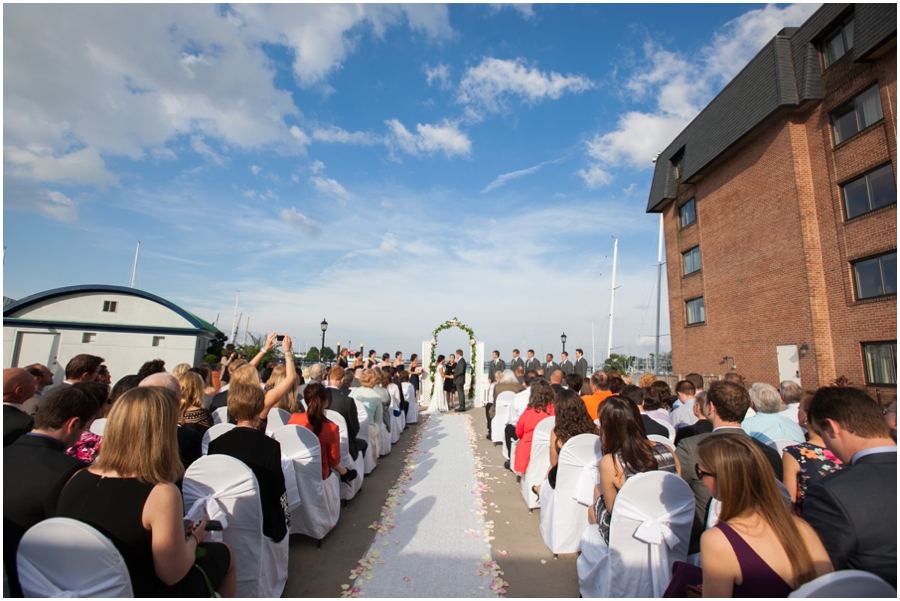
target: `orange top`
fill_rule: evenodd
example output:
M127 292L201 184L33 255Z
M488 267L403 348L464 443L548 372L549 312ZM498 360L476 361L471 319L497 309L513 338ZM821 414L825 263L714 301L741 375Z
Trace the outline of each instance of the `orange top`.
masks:
M613 396L613 393L609 391L599 391L592 395L582 397L582 400L585 404L588 412L592 420L598 419L598 412L600 403L610 396Z
M325 419L318 437L321 449L322 468L323 480L328 478L331 468L335 468L340 464L341 456L339 427L331 421ZM287 424L303 426L312 431L312 426L309 421L308 414L304 413L293 413Z

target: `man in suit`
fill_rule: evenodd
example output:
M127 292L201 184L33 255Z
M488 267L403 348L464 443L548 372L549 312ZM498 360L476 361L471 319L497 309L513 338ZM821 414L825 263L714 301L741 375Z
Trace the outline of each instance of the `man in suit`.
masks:
M578 374L583 378L587 378L587 367L588 367L586 359L584 359L582 349L575 349L576 361L574 365L574 373Z
M329 371L326 389L330 402L328 408L340 414L344 419L347 427L348 441L348 447L351 457L356 460L360 449L364 454L368 446L366 441L358 438L360 428L357 408L354 400L341 388L344 381L345 370L339 366L335 366Z
M559 370L559 365L553 360L554 358L552 354L548 353L546 356L546 362L543 367L544 369L545 378L549 379L555 371Z
M505 362L500 357L500 351L494 350L492 354L493 358L489 366L489 382L496 383L497 381L496 377L504 371L506 367Z
M48 394L54 382L54 376L51 370L47 366L36 363L23 368L31 374L35 379L35 391L34 396L23 403L23 410L29 415L34 415L43 393L44 389L48 389Z
M522 374L524 377L525 368L525 364L524 360L520 356L519 349L513 349L512 354L513 358L509 366L512 371L518 376L518 368L522 367Z
M16 568L16 552L20 541L27 529L41 521L54 516L60 492L75 472L85 467L84 463L65 454L65 450L74 445L99 411L98 401L83 391L65 385L48 394L35 420L34 429L4 449L4 501L3 505L4 523L4 563L13 596L20 596Z
M669 434L668 429L645 413L643 407L643 393L639 386L627 385L619 392L619 396L627 399L636 405L640 412L644 426L646 435L658 435L668 439Z
M574 372L574 368L572 363L569 359L568 352L562 351L561 358L560 369L566 376Z
M706 434L700 434L681 440L676 449L676 455L682 467L681 477L690 485L695 497L695 514L688 554L700 551L700 537L706 528L707 514L711 496L708 488L696 475L694 466L697 462L697 445L707 437L723 434L735 434L749 437L764 454L772 467L774 476L780 483L783 478L783 464L780 454L773 448L751 437L741 429L740 424L750 405L750 397L745 387L730 382L716 381L709 387L705 401L701 407L703 414L713 424L713 432Z
M4 439L3 446L7 447L13 443L21 436L32 429L33 420L22 408L24 402L34 396L35 390L35 379L30 373L21 368L6 368L3 373L3 425Z
M465 377L467 364L463 356L463 351L459 348L456 352L457 360L455 368L453 381L455 386L459 405L455 411L458 412L466 412L465 381Z
M527 356L528 358L525 364L525 371L535 371L536 374L542 367L539 361L535 357L534 350L530 349L527 352Z
M176 430L180 458L185 469L202 456L202 435L193 430L179 426ZM140 382L139 387L156 386L169 390L179 407L182 399L182 391L177 378L165 372L159 372L146 377Z
M808 488L803 506L802 516L817 532L830 557L835 570L855 569L870 572L884 579L893 587L897 587L897 448L878 405L861 390L847 387L823 387L818 390L810 403L808 419L811 428L822 437L826 447L842 460L844 468L820 480Z

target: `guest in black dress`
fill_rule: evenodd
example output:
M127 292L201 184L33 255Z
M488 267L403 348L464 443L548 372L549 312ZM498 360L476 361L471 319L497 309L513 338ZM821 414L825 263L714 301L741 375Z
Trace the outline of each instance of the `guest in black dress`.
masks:
M344 369L347 369L349 365L348 360L348 356L349 352L347 348L342 348L338 359L337 366L338 366Z
M420 380L420 376L422 372L422 369L418 362L418 354L413 354L410 361L409 372L410 376L409 381L418 395Z
M443 369L445 374L450 377L445 377L443 387L447 401L448 411L453 411L455 404L455 394L456 388L454 382L453 376L455 369L455 355L451 353L448 360Z

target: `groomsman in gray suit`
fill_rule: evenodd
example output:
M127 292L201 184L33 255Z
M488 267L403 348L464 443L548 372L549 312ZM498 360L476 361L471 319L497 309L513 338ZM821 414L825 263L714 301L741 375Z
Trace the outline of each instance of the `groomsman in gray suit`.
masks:
M524 374L525 367L525 363L521 357L519 349L514 349L512 352L513 358L510 365L510 369L516 374L518 368L521 367Z
M457 358L456 366L454 372L453 382L457 393L457 400L458 406L455 411L458 412L466 412L466 399L464 387L467 364L463 356L463 351L459 348L456 352Z
M575 353L576 355L576 361L574 367L574 373L579 375L583 378L587 377L587 362L584 358L582 349L576 349Z
M562 361L560 365L560 369L566 376L574 372L573 364L569 361L567 352L563 351L561 355Z
M535 358L533 349L528 349L527 354L528 359L525 368L526 372L529 371L533 371L536 373L541 367L540 361Z
M495 376L503 372L506 368L505 362L500 358L500 354L498 350L494 350L492 354L493 358L489 366L489 380L492 384L496 381Z
M549 353L546 356L546 362L544 365L544 370L545 378L549 379L552 374L559 369L559 365L553 361L553 355Z

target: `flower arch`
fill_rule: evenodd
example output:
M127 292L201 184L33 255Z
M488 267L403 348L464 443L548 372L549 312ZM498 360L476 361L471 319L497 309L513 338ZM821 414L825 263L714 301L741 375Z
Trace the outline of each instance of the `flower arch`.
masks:
M457 327L467 333L469 337L470 351L470 359L469 364L472 370L473 378L473 384L470 388L467 396L469 400L474 399L475 394L474 377L476 370L476 344L475 335L472 329L466 325L461 323L460 323L456 317L445 322L436 328L433 332L433 337L430 343L431 347L429 365L430 379L433 385L435 380L436 368L436 352L437 338L440 332L453 327Z

